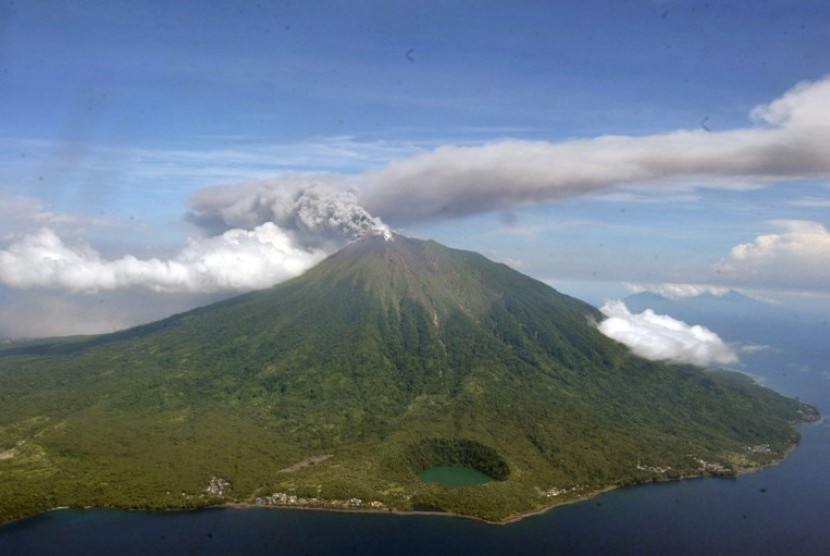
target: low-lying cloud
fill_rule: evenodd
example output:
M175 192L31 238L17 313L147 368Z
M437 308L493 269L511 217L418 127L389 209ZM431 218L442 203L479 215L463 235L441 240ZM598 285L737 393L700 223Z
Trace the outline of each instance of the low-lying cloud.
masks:
M297 275L323 258L324 251L296 248L288 235L270 222L249 230L233 229L213 238L193 239L174 257L164 260L156 258L142 259L129 255L115 259L105 259L95 249L84 243L68 245L50 229L45 228L35 234L26 234L0 252L0 283L17 288L35 287L67 290L86 293L139 286L162 292L208 292L224 290L245 290L263 288Z
M607 301L600 310L607 318L598 324L598 329L607 336L628 346L635 354L650 360L692 364L700 366L723 365L731 365L739 361L735 352L712 331L699 325L690 325L666 315L657 315L650 309L638 314L632 314L622 301Z

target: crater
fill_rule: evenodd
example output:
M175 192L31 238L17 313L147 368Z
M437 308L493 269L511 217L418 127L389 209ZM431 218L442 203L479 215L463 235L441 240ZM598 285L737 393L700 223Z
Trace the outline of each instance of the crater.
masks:
M496 450L478 442L467 439L436 438L423 440L407 449L407 459L411 469L422 481L433 482L452 487L480 484L492 481L502 481L508 478L510 471L507 462Z

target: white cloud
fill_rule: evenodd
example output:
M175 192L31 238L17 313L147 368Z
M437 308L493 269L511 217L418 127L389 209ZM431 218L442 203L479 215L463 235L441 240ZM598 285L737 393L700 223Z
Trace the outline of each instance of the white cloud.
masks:
M650 310L637 314L632 314L622 301L607 301L600 310L607 317L597 327L605 335L626 345L637 355L651 360L693 364L701 366L718 365L730 365L738 362L738 358L734 351L728 346L713 332L704 327L697 325L692 326L666 315L659 315Z
M777 220L770 223L782 231L757 236L752 242L738 244L732 248L729 257L716 264L716 271L726 277L736 281L749 281L771 287L790 288L809 288L826 289L830 281L830 233L825 226L817 222L801 220Z
M107 261L91 246L81 243L69 247L51 229L45 228L37 233L24 235L0 252L0 283L13 287L24 288L36 287L62 289L77 292L91 292L139 286L158 291L207 292L223 290L246 290L266 287L296 275L318 262L324 255L323 251L303 249L296 246L288 235L272 223L267 223L250 230L229 230L220 236L204 239L191 239L186 247L170 260L140 259L130 255Z
M803 81L797 84L781 97L768 104L758 106L752 110L751 116L754 120L777 126L802 127L812 127L816 125L830 125L830 105L827 101L830 96L830 79L826 78L816 82Z

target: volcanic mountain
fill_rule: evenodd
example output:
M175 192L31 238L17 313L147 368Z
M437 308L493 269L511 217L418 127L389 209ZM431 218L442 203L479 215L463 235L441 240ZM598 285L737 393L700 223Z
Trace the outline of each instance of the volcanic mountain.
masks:
M645 361L595 330L601 316L595 308L480 255L398 235L362 237L292 281L114 334L6 345L0 349L0 512L3 520L60 506L180 508L230 502L361 508L409 509L427 507L498 520L619 485L712 473L727 474L775 461L798 440L792 424L815 417L815 411L734 374ZM472 468L492 479L480 485L455 488L422 481L418 473L437 466Z

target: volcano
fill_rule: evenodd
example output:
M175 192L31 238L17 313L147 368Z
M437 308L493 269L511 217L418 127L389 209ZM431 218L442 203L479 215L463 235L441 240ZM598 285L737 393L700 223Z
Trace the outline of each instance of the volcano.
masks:
M793 424L816 418L815 409L757 385L735 373L645 361L595 329L602 316L595 308L478 254L398 235L362 237L292 281L114 334L4 345L0 351L0 518L10 519L56 507L185 508L226 503L390 510L434 509L499 521L621 485L710 474L728 475L779 460L799 439ZM487 480L461 487L422 480L422 472L441 467L471 469Z

